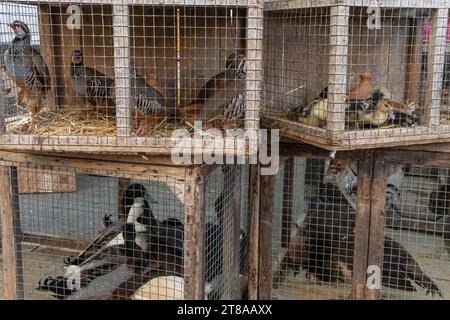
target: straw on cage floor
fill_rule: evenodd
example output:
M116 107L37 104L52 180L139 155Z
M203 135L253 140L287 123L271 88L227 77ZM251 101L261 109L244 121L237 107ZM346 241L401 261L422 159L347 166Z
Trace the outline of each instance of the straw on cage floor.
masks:
M100 115L95 115L87 116L88 109L84 108L62 108L61 111L48 110L44 109L36 115L36 123L34 133L40 135L63 136L75 135L104 136L110 136L112 137L116 135L116 121L115 117ZM167 118L159 119L149 125L144 136L156 136L169 137L174 129L183 128L181 121L178 123L170 123ZM14 134L26 133L26 126L30 121L29 115L24 114L8 119L6 127L8 132ZM135 135L135 128L133 128L132 135Z

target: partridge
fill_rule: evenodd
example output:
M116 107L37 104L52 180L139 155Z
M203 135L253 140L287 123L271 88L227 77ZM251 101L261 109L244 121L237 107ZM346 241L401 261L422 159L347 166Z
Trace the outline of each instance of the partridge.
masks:
M72 86L76 94L87 99L93 106L100 106L105 107L99 110L101 113L109 114L115 106L114 89L114 80L108 77L102 73L94 69L84 65L82 52L78 50L73 50L71 58L71 62L70 73Z
M43 101L51 85L51 81L49 71L39 51L31 46L31 36L29 28L24 22L16 20L8 26L15 32L15 37L7 49L4 54L4 60L7 73L15 82L19 89L19 99L18 103L27 102L30 121L28 128L29 133L33 132L35 128L35 114L40 111L43 105Z
M218 74L209 80L200 91L196 99L189 105L185 107L186 111L195 110L196 117L207 121L216 118L221 119L224 125L228 125L232 121L238 120L243 118L245 114L245 91L246 65L245 67L246 57L242 54L232 53L227 59L226 66L226 70ZM193 109L191 105L197 106Z
M169 111L166 107L166 99L156 87L149 85L146 78L137 74L135 65L132 63L130 68L131 84L132 109L141 118L139 127L136 132L136 135L143 136L147 128L148 124L152 122L152 117L154 119L159 117L166 116L166 111Z

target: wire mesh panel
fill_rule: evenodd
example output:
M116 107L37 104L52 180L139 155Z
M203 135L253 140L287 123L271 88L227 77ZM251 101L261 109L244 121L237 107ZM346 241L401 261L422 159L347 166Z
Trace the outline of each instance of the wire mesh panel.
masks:
M440 115L445 39L445 33L448 11L444 1L344 1L336 4L332 1L270 1L265 4L264 64L263 122L265 127L278 128L288 137L331 149L353 149L417 143L450 137L445 117Z
M344 299L350 296L352 284L355 212L340 192L340 180L333 179L334 175L328 161L321 159L311 159L297 157L287 161L282 170L278 172L273 202L273 279L272 298L277 299Z
M195 286L201 285L204 299L223 299L233 289L228 286L235 278L239 287L239 272L234 274L233 260L239 268L239 254L234 254L233 248L241 244L228 237L231 228L238 224L241 214L240 207L236 214L217 219L214 207L206 204L212 202L226 206L239 203L240 194L233 193L221 202L222 186L228 186L229 175L219 169L206 174L203 179L197 177L195 185L190 185L187 170L185 177L183 170L164 173L154 173L157 169L137 173L124 167L118 177L117 172L106 170L89 170L73 167L28 164L17 162L7 162L5 167L11 178L10 201L4 202L7 207L2 218L3 230L7 230L8 246L3 248L3 263L16 266L14 271L5 278L7 287L11 288L15 279L15 297L27 299L66 299L70 300L87 299L182 299L195 296ZM199 196L200 201L193 209L189 191L197 188L203 192ZM197 256L204 257L204 278L199 270L202 263L197 263ZM200 216L196 218L188 215L193 210L199 210ZM243 231L242 251L246 248L245 232ZM197 239L205 239L204 245L198 246ZM68 189L61 181L72 186ZM242 293L237 289L236 294Z
M395 200L391 210L386 210L385 223L384 252L382 270L382 298L389 299L449 299L449 259L448 244L450 227L448 213L448 168L441 167L398 165L396 169L405 171L398 191L399 197Z
M3 104L6 111L2 118L4 129L1 143L33 148L30 144L66 146L70 144L81 146L91 146L97 149L128 147L145 148L150 151L164 150L175 145L174 129L195 130L244 128L258 128L261 73L262 11L261 4L255 0L241 1L164 1L156 6L137 1L110 2L106 1L83 1L77 5L52 1L31 1L11 0L0 5L0 18L3 23L0 29Z

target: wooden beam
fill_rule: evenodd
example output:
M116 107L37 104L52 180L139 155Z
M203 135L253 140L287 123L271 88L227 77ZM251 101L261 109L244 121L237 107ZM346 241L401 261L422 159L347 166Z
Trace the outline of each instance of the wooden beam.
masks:
M260 198L260 213L259 248L259 292L258 299L263 300L271 300L272 282L272 235L273 213L273 196L275 180L275 175L270 176L266 175L260 178L261 187L260 194L265 196Z
M79 251L84 250L88 244L87 242L79 240L56 236L52 235L52 236L30 233L24 233L22 239L22 243L27 243L58 248L71 249L69 250Z
M99 174L105 174L107 173L112 176L127 178L135 178L139 175L148 177L162 175L167 175L184 178L185 171L185 167L181 167L162 165L147 165L143 164L119 162L103 160L87 160L64 157L44 156L36 155L27 153L1 152L0 155L0 162L14 162L27 164L65 167L77 169L86 173Z
M358 165L357 182L357 208L355 226L355 236L353 270L353 277L352 298L356 300L361 300L365 299L366 278L370 231L369 227L370 223L370 206L371 184L373 168L373 151L366 151L366 157L359 161Z
M421 68L422 46L422 28L417 19L412 18L408 20L409 30L408 54L407 58L405 86L405 100L414 101L420 105L421 105L420 89L421 75Z
M281 245L283 248L287 248L289 244L291 235L292 219L293 192L294 168L294 157L290 157L285 161L284 170L283 195L282 223L281 232Z
M330 47L329 64L330 68L328 77L329 89L328 93L327 128L331 139L330 143L334 144L335 137L341 132L345 130L345 100L347 89L347 69L348 55L349 33L349 25L350 7L345 5L337 4L330 7L330 32L329 43Z
M386 193L388 173L388 166L384 158L375 152L373 164L373 170L371 188L370 226L369 249L367 266L378 266L382 270L383 263L384 243L384 233L385 221L384 217L386 200ZM372 289L366 288L366 299L377 300L381 299L381 289Z
M2 198L2 209L1 213L2 229L2 248L3 270L3 299L22 299L24 294L23 285L23 272L21 243L22 239L20 223L20 216L17 181L17 168L6 166L0 166L0 191Z
M205 231L206 209L205 196L205 182L200 167L191 167L186 170L186 182L184 195L185 199L184 220L184 281L185 299L196 300L203 300L205 297L205 258L204 253Z
M248 274L248 294L250 300L258 300L259 266L259 244L260 238L259 239L260 204L260 166L256 164L254 165L250 165L249 182L249 255L248 253L249 258L248 265L249 263Z

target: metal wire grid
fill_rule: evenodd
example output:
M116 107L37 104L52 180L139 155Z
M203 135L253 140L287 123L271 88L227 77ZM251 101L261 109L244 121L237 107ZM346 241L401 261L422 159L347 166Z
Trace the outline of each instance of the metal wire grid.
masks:
M278 172L275 188L273 208L274 212L273 233L273 283L272 296L276 299L345 299L350 295L351 287L351 272L353 265L353 241L354 213L351 208L342 201L337 186L324 182L326 163L322 160L294 157Z
M382 273L383 277L382 298L389 299L433 299L448 298L449 294L449 282L450 276L448 268L449 258L448 243L450 226L448 216L448 168L440 167L399 165L396 170L404 170L405 173L398 191L399 195L393 205L393 210L387 210L385 220L385 238Z
M216 169L207 179L207 215L205 241L205 276L206 286L211 290L207 298L216 300L233 299L240 299L246 296L247 271L248 233L248 212L245 203L248 184L243 182L248 175L248 168L244 165L240 166L224 165L220 169ZM238 208L236 202L236 195L240 196ZM234 232L239 232L238 236Z
M264 46L264 69L263 112L269 116L267 123L282 128L301 131L297 136L314 135L327 135L325 130L340 134L349 130L344 139L361 143L371 143L369 139L388 136L384 129L408 128L408 130L390 132L390 136L400 136L421 134L417 129L440 117L428 109L440 108L440 98L432 93L437 90L438 69L429 67L440 56L442 30L444 26L443 17L433 18L432 3L428 7L421 2L420 7L414 8L414 3L404 4L396 8L350 6L337 9L326 5L317 7L285 10L274 10L279 2L269 6L272 10L265 11ZM321 130L308 130L301 126L293 126L283 121L274 122L273 115L277 119L291 120L305 126L325 129ZM428 50L433 44L437 46L432 57L427 60ZM438 40L434 40L432 30L435 25L439 33ZM343 45L332 48L331 37ZM337 27L340 31L336 34L334 19L341 19ZM348 25L348 43L342 39L347 33ZM328 104L334 104L332 112L328 109ZM445 123L446 118L442 116L441 123ZM290 8L296 8L294 2ZM348 15L348 19L341 18ZM429 77L427 85L427 72Z
M176 191L177 180L172 176L153 177L137 176L124 182L112 177L113 173L108 171L96 176L84 175L82 170L43 167L12 163L17 169L18 188L13 195L18 195L20 218L21 222L18 226L23 235L22 248L18 253L23 260L17 271L20 276L18 296L27 299L48 299L56 296L61 299L182 299L184 295L183 264L183 252L184 228L182 199ZM136 212L135 205L142 194L140 186L145 188L145 195L156 222L149 220L150 215L144 209L139 218L132 223L136 233L123 231L117 240L112 241L113 237L108 238L103 245L111 241L111 247L97 247L88 256L99 262L97 266L83 261L86 256L78 256L95 237L104 236L116 228L122 231L124 219L130 219L130 212ZM81 269L81 290L68 290L71 271L77 264ZM57 192L64 189L60 182L76 173L76 191L66 192ZM123 241L129 234L135 234L135 245L129 249L123 249ZM139 230L143 225L151 225L151 231ZM145 250L139 249L148 246Z
M31 31L32 43L36 45L48 69L52 84L45 93L46 109L37 115L35 133L44 136L138 137L170 136L173 129L182 128L192 130L195 120L203 121L204 129L212 127L220 128L243 127L245 105L253 113L259 98L257 91L259 79L253 75L258 71L258 38L261 31L256 22L258 13L256 4L251 1L228 6L208 6L170 5L160 6L124 5L98 5L94 3L69 6L59 3L37 1L37 5L27 5L25 10L19 2L3 3L0 7L0 17L5 23L20 20L26 23ZM32 115L25 109L29 104L11 83L19 83L10 76L13 65L7 61L2 64L8 71L3 72L4 82L8 83L5 103L15 109L14 103L25 106L21 119L6 117L7 133L25 135ZM14 36L7 24L1 24L0 33L3 51L7 49ZM217 74L219 81L211 81L205 90L205 84ZM226 120L222 118L226 108L231 108ZM256 122L257 118L250 114L251 121ZM246 74L251 84L247 89ZM71 76L71 70L80 76ZM132 75L135 66L136 78Z

